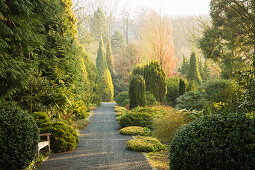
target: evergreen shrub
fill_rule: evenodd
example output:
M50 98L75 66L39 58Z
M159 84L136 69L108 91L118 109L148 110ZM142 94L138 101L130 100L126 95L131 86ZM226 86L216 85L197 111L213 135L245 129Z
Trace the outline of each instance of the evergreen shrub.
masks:
M0 169L22 169L27 167L31 163L34 158L36 154L36 150L39 139L39 132L38 128L34 119L21 109L17 107L10 104L5 104L1 103L0 106Z
M177 131L169 147L170 155L169 154L170 162L170 169L254 169L255 165L255 119L252 119L243 114L215 114L208 116L203 116L197 119L193 122L184 126Z
M132 109L138 106L145 106L146 102L145 95L145 83L144 78L140 75L134 75L130 77L132 78L131 79L129 85L129 93L130 105L130 109Z
M122 105L123 102L127 99L129 99L128 91L126 91L119 93L115 98L115 103L116 101L117 105L120 105L118 106Z
M175 106L176 104L176 100L178 97L179 85L180 79L178 78L169 78L166 80L167 84L167 93L166 97L167 103L168 105Z
M161 116L164 115L164 111L163 110L152 107L138 107L134 109L127 112L118 118L119 122L119 123L122 128L130 126L136 126L147 127L151 129L152 129L152 127L153 119Z
M141 137L137 136L136 139L130 140L127 142L127 145L128 149L136 151L145 152L155 152L163 149L164 147L158 139L150 137Z
M145 131L143 127L137 126L130 126L128 127L122 128L120 131L121 134L128 135L138 135L143 136L145 135Z
M130 99L127 99L122 103L122 107L127 107L125 106L130 104Z
M50 139L50 143L52 151L55 153L70 151L74 150L79 142L79 139L76 131L70 126L62 122L56 122L54 123L47 123L41 130L42 133L49 133L51 134Z
M149 106L159 105L159 101L158 103L157 101L153 94L149 92L146 92L145 96L146 100L146 105Z

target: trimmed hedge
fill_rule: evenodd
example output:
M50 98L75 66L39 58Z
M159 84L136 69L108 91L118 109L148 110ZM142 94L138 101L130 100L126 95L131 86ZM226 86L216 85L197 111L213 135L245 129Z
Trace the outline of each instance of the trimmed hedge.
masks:
M164 147L158 139L150 137L136 137L136 139L130 140L127 142L127 148L131 150L143 152L155 152L163 149Z
M170 152L169 159L170 157L170 169L254 169L255 165L255 119L251 119L242 114L216 114L214 115L201 117L177 131L173 139L169 148Z
M128 127L122 128L120 131L121 134L128 135L139 135L143 136L145 135L145 131L143 127L137 126L130 126Z
M34 158L36 154L36 149L39 138L39 131L37 126L35 120L20 108L9 104L0 104L0 169L22 169L27 167L31 163Z

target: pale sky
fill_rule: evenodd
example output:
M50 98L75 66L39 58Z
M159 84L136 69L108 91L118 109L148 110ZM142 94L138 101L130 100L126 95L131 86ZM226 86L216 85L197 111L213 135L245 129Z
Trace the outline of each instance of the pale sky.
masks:
M124 7L129 8L134 10L135 9L140 6L143 7L148 7L153 9L157 11L161 11L162 15L175 16L195 15L209 15L209 6L210 0L119 0L120 4L120 7Z

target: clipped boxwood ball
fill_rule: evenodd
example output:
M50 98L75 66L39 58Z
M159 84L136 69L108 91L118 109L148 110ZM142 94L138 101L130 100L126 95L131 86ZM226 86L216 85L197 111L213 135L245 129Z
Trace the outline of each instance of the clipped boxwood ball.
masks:
M131 126L123 128L120 130L120 132L121 134L126 135L137 135L144 136L146 134L144 128L139 126Z
M0 104L0 169L22 169L27 167L31 162L34 158L36 154L36 149L39 138L39 132L38 128L34 119L21 109L17 107L10 104Z
M62 122L56 122L54 123L49 123L45 124L41 130L44 133L49 133L51 134L50 139L50 143L52 151L55 153L70 151L74 150L79 142L79 139L77 134L75 130L70 126Z
M215 115L202 117L178 130L175 135L169 147L170 153L169 157L170 159L170 169L215 169L254 169L255 165L255 120L248 118L242 114L229 114L219 115Z

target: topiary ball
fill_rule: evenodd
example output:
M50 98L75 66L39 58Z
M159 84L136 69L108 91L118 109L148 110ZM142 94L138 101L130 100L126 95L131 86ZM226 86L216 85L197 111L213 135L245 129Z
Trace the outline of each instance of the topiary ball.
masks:
M37 144L39 139L39 131L37 126L35 120L20 108L9 104L0 104L0 169L22 169L27 167L35 157L36 153Z
M177 131L169 147L170 153L169 157L170 159L170 169L254 169L255 165L255 120L249 118L242 114L224 114L222 115L216 114L214 115L201 117Z
M49 123L45 124L41 130L44 133L49 133L51 134L50 141L51 148L54 153L64 152L74 150L79 142L79 139L77 134L75 130L70 126L62 122L57 122L53 123Z
M127 148L131 150L143 152L155 152L163 149L164 147L158 139L151 137L145 137L137 136L135 139L131 140L130 139L127 143Z

